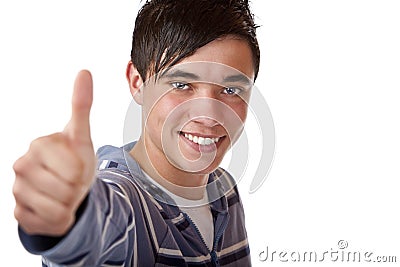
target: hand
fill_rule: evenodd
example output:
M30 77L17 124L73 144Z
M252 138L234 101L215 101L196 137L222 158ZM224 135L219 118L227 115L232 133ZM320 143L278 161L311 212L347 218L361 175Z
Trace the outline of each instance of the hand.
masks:
M76 211L87 195L93 181L96 161L90 134L89 116L93 98L93 89L91 73L87 71L79 72L75 81L72 102L72 116L64 131L36 139L31 144L28 152L16 161L13 167L16 175L13 191L16 202L14 214L21 228L29 234L37 234L53 236L62 236L74 225Z

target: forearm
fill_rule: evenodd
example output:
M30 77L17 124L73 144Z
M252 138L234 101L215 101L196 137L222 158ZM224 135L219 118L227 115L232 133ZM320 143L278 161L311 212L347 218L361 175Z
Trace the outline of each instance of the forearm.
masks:
M129 248L130 238L134 237L134 221L133 211L129 202L123 195L116 193L111 186L98 179L97 179L93 185L88 196L78 210L75 224L65 236L61 237L32 236L25 233L20 229L20 235L21 241L27 250L32 253L41 255L51 262L62 265L72 265L93 266L110 260L117 261L124 260L129 252Z

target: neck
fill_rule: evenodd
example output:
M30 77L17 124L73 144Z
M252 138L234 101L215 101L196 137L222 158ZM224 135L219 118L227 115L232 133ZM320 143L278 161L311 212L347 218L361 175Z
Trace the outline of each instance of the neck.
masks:
M141 137L130 152L130 154L136 161L144 172L145 172L156 181L168 190L173 193L184 198L196 200L203 197L208 179L208 174L190 173L177 168L170 163L162 151L160 151L157 147L153 147L150 142L144 143L142 137Z

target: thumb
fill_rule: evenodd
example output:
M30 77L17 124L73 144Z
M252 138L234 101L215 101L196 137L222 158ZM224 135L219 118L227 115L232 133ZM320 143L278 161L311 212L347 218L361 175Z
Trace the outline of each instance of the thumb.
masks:
M90 115L90 110L92 105L93 99L93 83L91 73L87 70L81 70L77 75L74 85L72 100L72 113L71 118L69 122L63 132L69 137L71 141L80 143L83 142L91 142L90 131L90 123L89 119Z

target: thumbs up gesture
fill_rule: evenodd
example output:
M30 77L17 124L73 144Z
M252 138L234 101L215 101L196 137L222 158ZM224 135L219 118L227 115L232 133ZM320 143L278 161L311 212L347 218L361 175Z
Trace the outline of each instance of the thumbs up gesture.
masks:
M37 234L53 236L65 235L75 222L75 214L80 205L87 195L93 181L96 161L90 134L89 116L93 98L93 86L91 74L87 71L79 72L75 81L72 102L72 114L70 120L62 132L38 138L32 142L27 153L17 160L14 165L14 169L16 176L13 191L16 202L14 214L21 228L29 234Z

